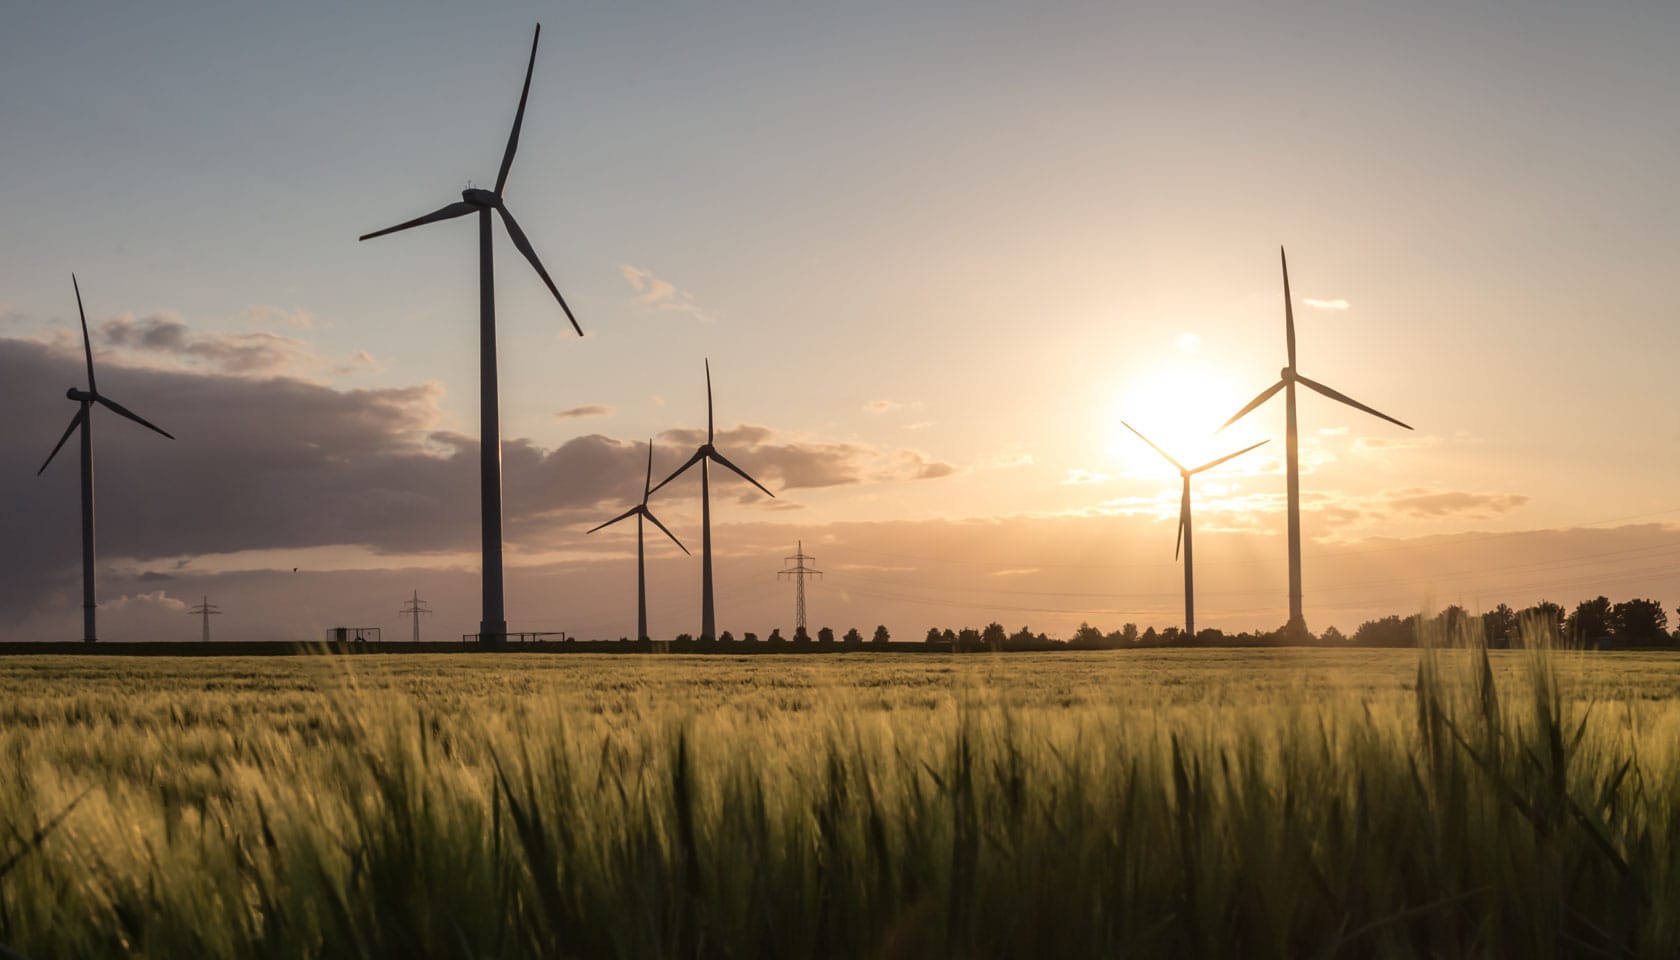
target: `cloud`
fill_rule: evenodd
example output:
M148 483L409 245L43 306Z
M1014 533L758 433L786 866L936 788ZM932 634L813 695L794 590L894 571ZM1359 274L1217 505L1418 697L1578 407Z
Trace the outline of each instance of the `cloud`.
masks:
M917 431L924 430L936 425L933 421L921 421L912 423L902 424L901 429L907 431Z
M1345 311L1349 309L1350 305L1346 299L1325 299L1303 298L1302 302L1307 306L1322 310L1337 311Z
M101 602L102 607L115 610L133 607L148 607L168 610L185 611L188 605L185 601L167 596L164 589L131 595L125 594L114 600Z
M610 415L614 412L614 408L608 405L596 404L591 404L572 408L556 413L555 416L560 419L571 419Z
M684 313L697 320L710 322L713 318L695 302L693 296L688 291L680 290L671 283L655 276L651 271L624 263L620 267L621 274L635 293L637 302L654 311Z
M1064 480L1059 481L1059 485L1073 486L1098 484L1106 482L1111 478L1108 474L1078 468L1067 470Z
M1020 567L1016 568L1008 568L991 571L990 576L997 577L1006 577L1021 576L1033 574L1040 572L1040 568L1036 567Z
M885 450L859 442L815 440L780 434L764 426L742 425L717 432L716 445L730 460L774 490L827 487L938 478L951 475L957 468L909 449ZM676 455L685 456L707 438L703 429L674 429L659 435L660 445L675 448Z
M260 325L269 326L283 324L294 329L305 330L313 329L317 322L315 316L309 311L299 308L285 308L268 305L253 305L247 308L247 316L251 321Z
M1476 493L1461 491L1434 491L1421 488L1412 488L1384 494L1386 505L1391 511L1421 518L1464 517L1472 519L1483 519L1519 508L1530 501L1530 497L1518 494Z
M862 408L863 412L873 415L880 415L901 410L921 409L923 405L921 401L899 401L888 399L877 399L866 402Z
M320 356L306 340L266 331L243 333L202 333L196 332L173 311L158 311L141 316L125 312L97 325L96 351L110 350L100 361L128 366L194 370L243 376L315 376L325 372L340 375L357 372L376 372L380 367L367 351L358 351L344 358L336 359ZM50 342L80 352L75 335L60 330Z

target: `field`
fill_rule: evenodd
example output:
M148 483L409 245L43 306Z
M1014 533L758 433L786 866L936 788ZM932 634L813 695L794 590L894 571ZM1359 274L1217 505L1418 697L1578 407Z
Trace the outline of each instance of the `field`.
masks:
M18 656L0 661L0 944L25 957L1024 956L1675 956L1680 943L1680 658L1655 655L1453 651L1253 650L987 655L749 657L476 656L165 659Z

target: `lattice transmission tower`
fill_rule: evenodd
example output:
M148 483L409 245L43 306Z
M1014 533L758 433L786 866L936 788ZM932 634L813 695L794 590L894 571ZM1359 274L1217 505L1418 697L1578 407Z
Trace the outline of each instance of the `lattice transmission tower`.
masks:
M803 632L807 625L807 615L805 589L805 580L808 576L821 577L823 572L805 565L807 561L814 561L814 557L803 554L802 541L797 541L796 555L784 558L793 566L778 572L778 578L785 576L790 577L796 584L796 629Z
M209 617L213 615L219 615L223 612L217 607L209 603L207 596L202 599L201 604L189 609L188 614L202 617L202 642L206 643L210 641L210 625Z
M399 611L399 615L412 617L412 638L414 643L420 642L420 616L433 613L418 596L417 591L414 591L411 600L404 603L403 607Z

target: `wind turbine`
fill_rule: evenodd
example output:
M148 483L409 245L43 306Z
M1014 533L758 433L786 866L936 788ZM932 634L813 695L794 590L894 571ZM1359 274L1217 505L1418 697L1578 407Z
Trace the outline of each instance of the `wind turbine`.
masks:
M590 534L634 515L637 519L638 571L638 640L648 640L643 524L643 519L650 521L669 537L685 554L689 554L685 546L652 514L647 505L651 492L651 473L653 444L650 438L648 445L648 459L643 498L638 505L586 532Z
M96 642L94 479L90 413L94 404L102 405L113 412L171 439L172 435L97 391L86 317L79 291L79 285L73 273L72 277L80 315L89 388L85 391L72 387L67 390L66 396L80 405L66 430L38 471L39 477L76 430L80 428L81 462L82 551L84 642Z
M1280 390L1284 390L1286 398L1286 456L1288 547L1290 606L1290 618L1285 630L1305 634L1306 628L1303 615L1299 502L1298 442L1295 385L1299 383L1327 397L1409 430L1411 426L1298 373L1296 366L1295 334L1286 255L1280 246L1286 318L1286 338L1288 365L1282 369L1279 381L1264 390L1224 424L1222 430L1257 408Z
M709 499L709 461L714 461L734 472L774 499L774 494L714 449L715 431L711 384L708 359L706 363L708 418L707 441L699 447L690 459L649 492L655 492L697 463L701 468L703 536L702 611L702 637L716 639Z
M477 213L479 229L480 297L481 464L482 615L480 641L495 645L506 638L506 623L503 598L501 474L492 242L492 211L500 215L509 236L556 299L580 337L581 328L523 232L505 204L503 195L519 139L541 27L538 23L517 111L493 191L470 186L462 192L462 200L420 217L359 237L362 241L418 226Z
M1193 556L1190 479L1193 475L1203 472L1259 447L1268 441L1263 440L1235 452L1192 468L1187 468L1129 424L1122 421L1124 425L1170 463L1179 470L1182 480L1181 505L1178 529L1178 543L1175 547L1175 561L1181 545L1184 562L1186 636L1194 640Z

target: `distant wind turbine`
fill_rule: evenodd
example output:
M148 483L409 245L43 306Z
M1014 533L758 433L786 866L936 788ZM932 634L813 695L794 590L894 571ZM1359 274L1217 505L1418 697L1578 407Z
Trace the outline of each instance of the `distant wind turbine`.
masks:
M84 341L88 387L85 391L72 387L65 394L80 406L66 430L38 471L39 477L78 427L81 432L81 485L84 642L96 642L94 473L90 415L93 404L100 404L113 412L173 440L170 434L99 392L96 385L90 338L77 280L72 275Z
M1286 451L1287 505L1290 618L1285 630L1304 633L1306 629L1303 612L1302 591L1297 418L1295 385L1299 383L1327 397L1409 430L1413 427L1298 373L1296 369L1296 346L1286 254L1280 246L1286 316L1286 338L1288 365L1282 369L1279 381L1264 390L1224 424L1222 430L1257 408L1280 390L1284 390L1286 398Z
M1227 455L1193 468L1187 468L1157 445L1129 424L1122 421L1124 425L1170 463L1179 470L1182 480L1181 506L1178 529L1178 543L1175 547L1175 561L1181 546L1184 564L1185 604L1185 630L1188 638L1194 639L1193 549L1190 478L1252 450L1268 442L1264 440Z
M731 462L714 448L715 430L711 384L708 358L706 365L708 420L707 441L697 449L690 459L649 492L655 492L698 463L701 469L703 533L702 612L702 638L716 639L709 499L709 461L714 461L737 474L769 496L775 497L768 489Z
M540 23L534 32L530 58L517 111L493 192L470 186L462 192L462 200L401 224L360 236L360 241L477 212L479 225L480 297L481 460L482 616L480 627L480 641L495 644L505 639L507 630L503 598L501 473L492 242L492 212L499 214L510 237L556 299L580 337L582 330L524 233L505 205L503 195L520 136L540 32Z
M632 516L637 517L638 629L638 640L648 640L643 519L650 521L669 537L685 554L689 554L686 548L651 512L647 505L651 492L651 473L653 444L650 438L648 445L648 458L643 497L638 505L586 532L590 534Z

